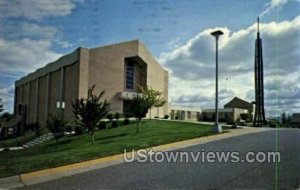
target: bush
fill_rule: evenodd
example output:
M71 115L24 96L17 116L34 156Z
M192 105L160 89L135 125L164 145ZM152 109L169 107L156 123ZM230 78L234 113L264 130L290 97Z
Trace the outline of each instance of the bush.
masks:
M111 126L113 128L117 128L118 126L118 122L116 121L112 121Z
M124 114L125 119L126 118L130 118L133 117L133 114L128 112Z
M64 121L61 117L57 116L52 116L51 120L47 121L47 127L52 134L53 132L54 137L57 143L59 138L63 137L64 133L66 130L66 121Z
M77 126L73 129L75 129L75 135L82 135L83 134L85 130L84 131L84 127L80 126Z
M118 121L121 116L121 114L117 112L116 112L114 116L114 118Z
M170 116L166 114L165 116L164 114L164 119L168 119L169 117Z
M41 136L42 135L44 130L39 124L40 123L34 123L36 124L32 124L32 126L34 129L36 133L36 136Z
M270 122L269 125L269 127L274 128L276 128L276 123L274 122Z
M107 114L107 119L111 122L112 121L114 117L112 113L108 113L110 114Z
M72 123L67 123L65 127L65 131L71 133L74 129L74 127Z
M98 125L98 130L101 130L106 129L106 125L107 125L106 121L100 121L100 123Z
M125 118L123 122L123 125L129 125L130 124L130 120L127 118Z
M231 125L231 128L236 129L238 125L236 124L238 123L233 123L235 124Z
M178 120L180 118L177 116L175 116L175 120Z

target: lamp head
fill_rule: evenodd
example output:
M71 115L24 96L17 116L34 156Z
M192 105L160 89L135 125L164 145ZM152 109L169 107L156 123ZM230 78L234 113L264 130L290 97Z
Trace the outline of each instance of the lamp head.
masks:
M211 32L211 35L217 38L221 35L225 34L220 30L216 30L218 31Z

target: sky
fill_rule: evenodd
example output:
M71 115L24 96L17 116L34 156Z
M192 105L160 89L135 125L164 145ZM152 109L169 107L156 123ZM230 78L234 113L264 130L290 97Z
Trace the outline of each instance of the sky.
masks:
M13 112L14 90L14 81L27 74L67 53L74 51L77 47L85 47L90 48L135 39L141 40L153 55L169 73L169 101L172 105L199 108L213 108L215 91L215 39L210 35L211 31L219 29L224 32L219 41L219 101L221 107L235 96L250 102L254 100L254 46L256 35L256 19L259 15L261 19L261 35L263 44L265 99L265 109L268 116L279 115L283 112L291 113L300 112L300 51L300 0L25 0L0 0L0 95L6 111Z

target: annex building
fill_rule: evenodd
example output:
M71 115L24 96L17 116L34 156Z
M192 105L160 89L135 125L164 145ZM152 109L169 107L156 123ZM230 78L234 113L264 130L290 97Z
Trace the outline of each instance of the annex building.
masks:
M162 92L164 98L168 103L168 74L139 40L135 40L94 48L89 49L80 47L73 52L63 56L57 60L16 81L15 84L15 97L14 110L16 115L22 115L25 124L39 123L44 126L51 115L61 115L67 120L73 120L72 107L72 103L76 98L87 97L89 87L96 85L94 93L99 93L103 90L105 90L104 98L109 101L112 112L125 113L130 105L129 101L133 94L138 92L138 86L151 87ZM153 116L162 117L168 113L168 105L166 104L153 112Z
M254 105L251 103L237 97L235 97L223 106L225 107L218 110L219 112L219 121L223 122L232 123L236 122L240 120L242 114L247 115L247 120L252 121L254 116ZM214 121L215 117L215 109L204 109L202 113L201 120L208 121Z

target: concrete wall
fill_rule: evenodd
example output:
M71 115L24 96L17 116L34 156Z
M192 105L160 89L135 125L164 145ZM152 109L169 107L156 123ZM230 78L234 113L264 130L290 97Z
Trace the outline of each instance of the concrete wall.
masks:
M200 109L199 111L194 110L182 109L170 109L169 113L170 115L170 119L174 120L176 120L174 119L179 120L196 121L198 121L201 114L201 113Z
M123 43L111 45L93 49L90 50L89 69L89 87L96 85L95 93L100 93L103 89L106 92L103 98L107 99L111 103L111 112L123 112L123 101L118 97L118 93L125 90L125 78L124 73L125 65L124 65L126 57L130 57L137 56L138 45L137 41L132 41Z
M90 61L89 49L83 48L79 48L79 56L78 61L79 59L78 72L77 70L78 76L78 97L82 98L86 98L88 93L89 83L89 63L90 65L89 59Z
M60 84L61 70L59 69L55 71L54 71L49 74L50 75L49 90L49 106L48 118L51 117L52 117L58 114L58 110L56 106L57 102L61 101L60 100Z
M34 80L30 81L30 100L29 109L27 109L27 115L29 115L29 119L28 123L34 123L38 120L36 120L37 116L36 117L37 111L37 80Z
M153 89L161 91L163 95L163 97L166 101L165 105L161 108L159 110L159 117L163 117L166 114L168 114L168 103L167 105L168 99L168 72L162 68L162 66L155 60L154 56L149 53L149 52L143 44L139 42L139 46L138 52L139 50L139 55L147 64L147 84L148 86L153 88ZM157 112L153 110L155 114L154 116L157 116Z
M47 119L46 111L45 107L46 108L48 102L47 101L47 75L45 75L39 78L38 87L38 105L37 109L38 113L37 116L38 122L42 124L46 123Z
M79 81L78 72L79 74L79 66L78 62L71 65L65 67L64 89L63 100L65 102L65 106L64 115L65 119L69 120L73 118L72 105L72 101L73 101L78 97L79 91L78 85Z
M57 102L65 101L69 108L61 111L66 112L66 118L71 118L70 107L70 102L76 97L78 97L78 77L79 73L78 68L78 49L72 53L64 56L58 59L57 61L50 63L44 67L37 70L20 79L15 82L15 86L16 90L15 95L15 114L19 113L18 112L18 105L23 104L27 106L27 111L26 124L32 124L37 122L44 127L46 123L50 116L54 116L63 113L55 107Z

